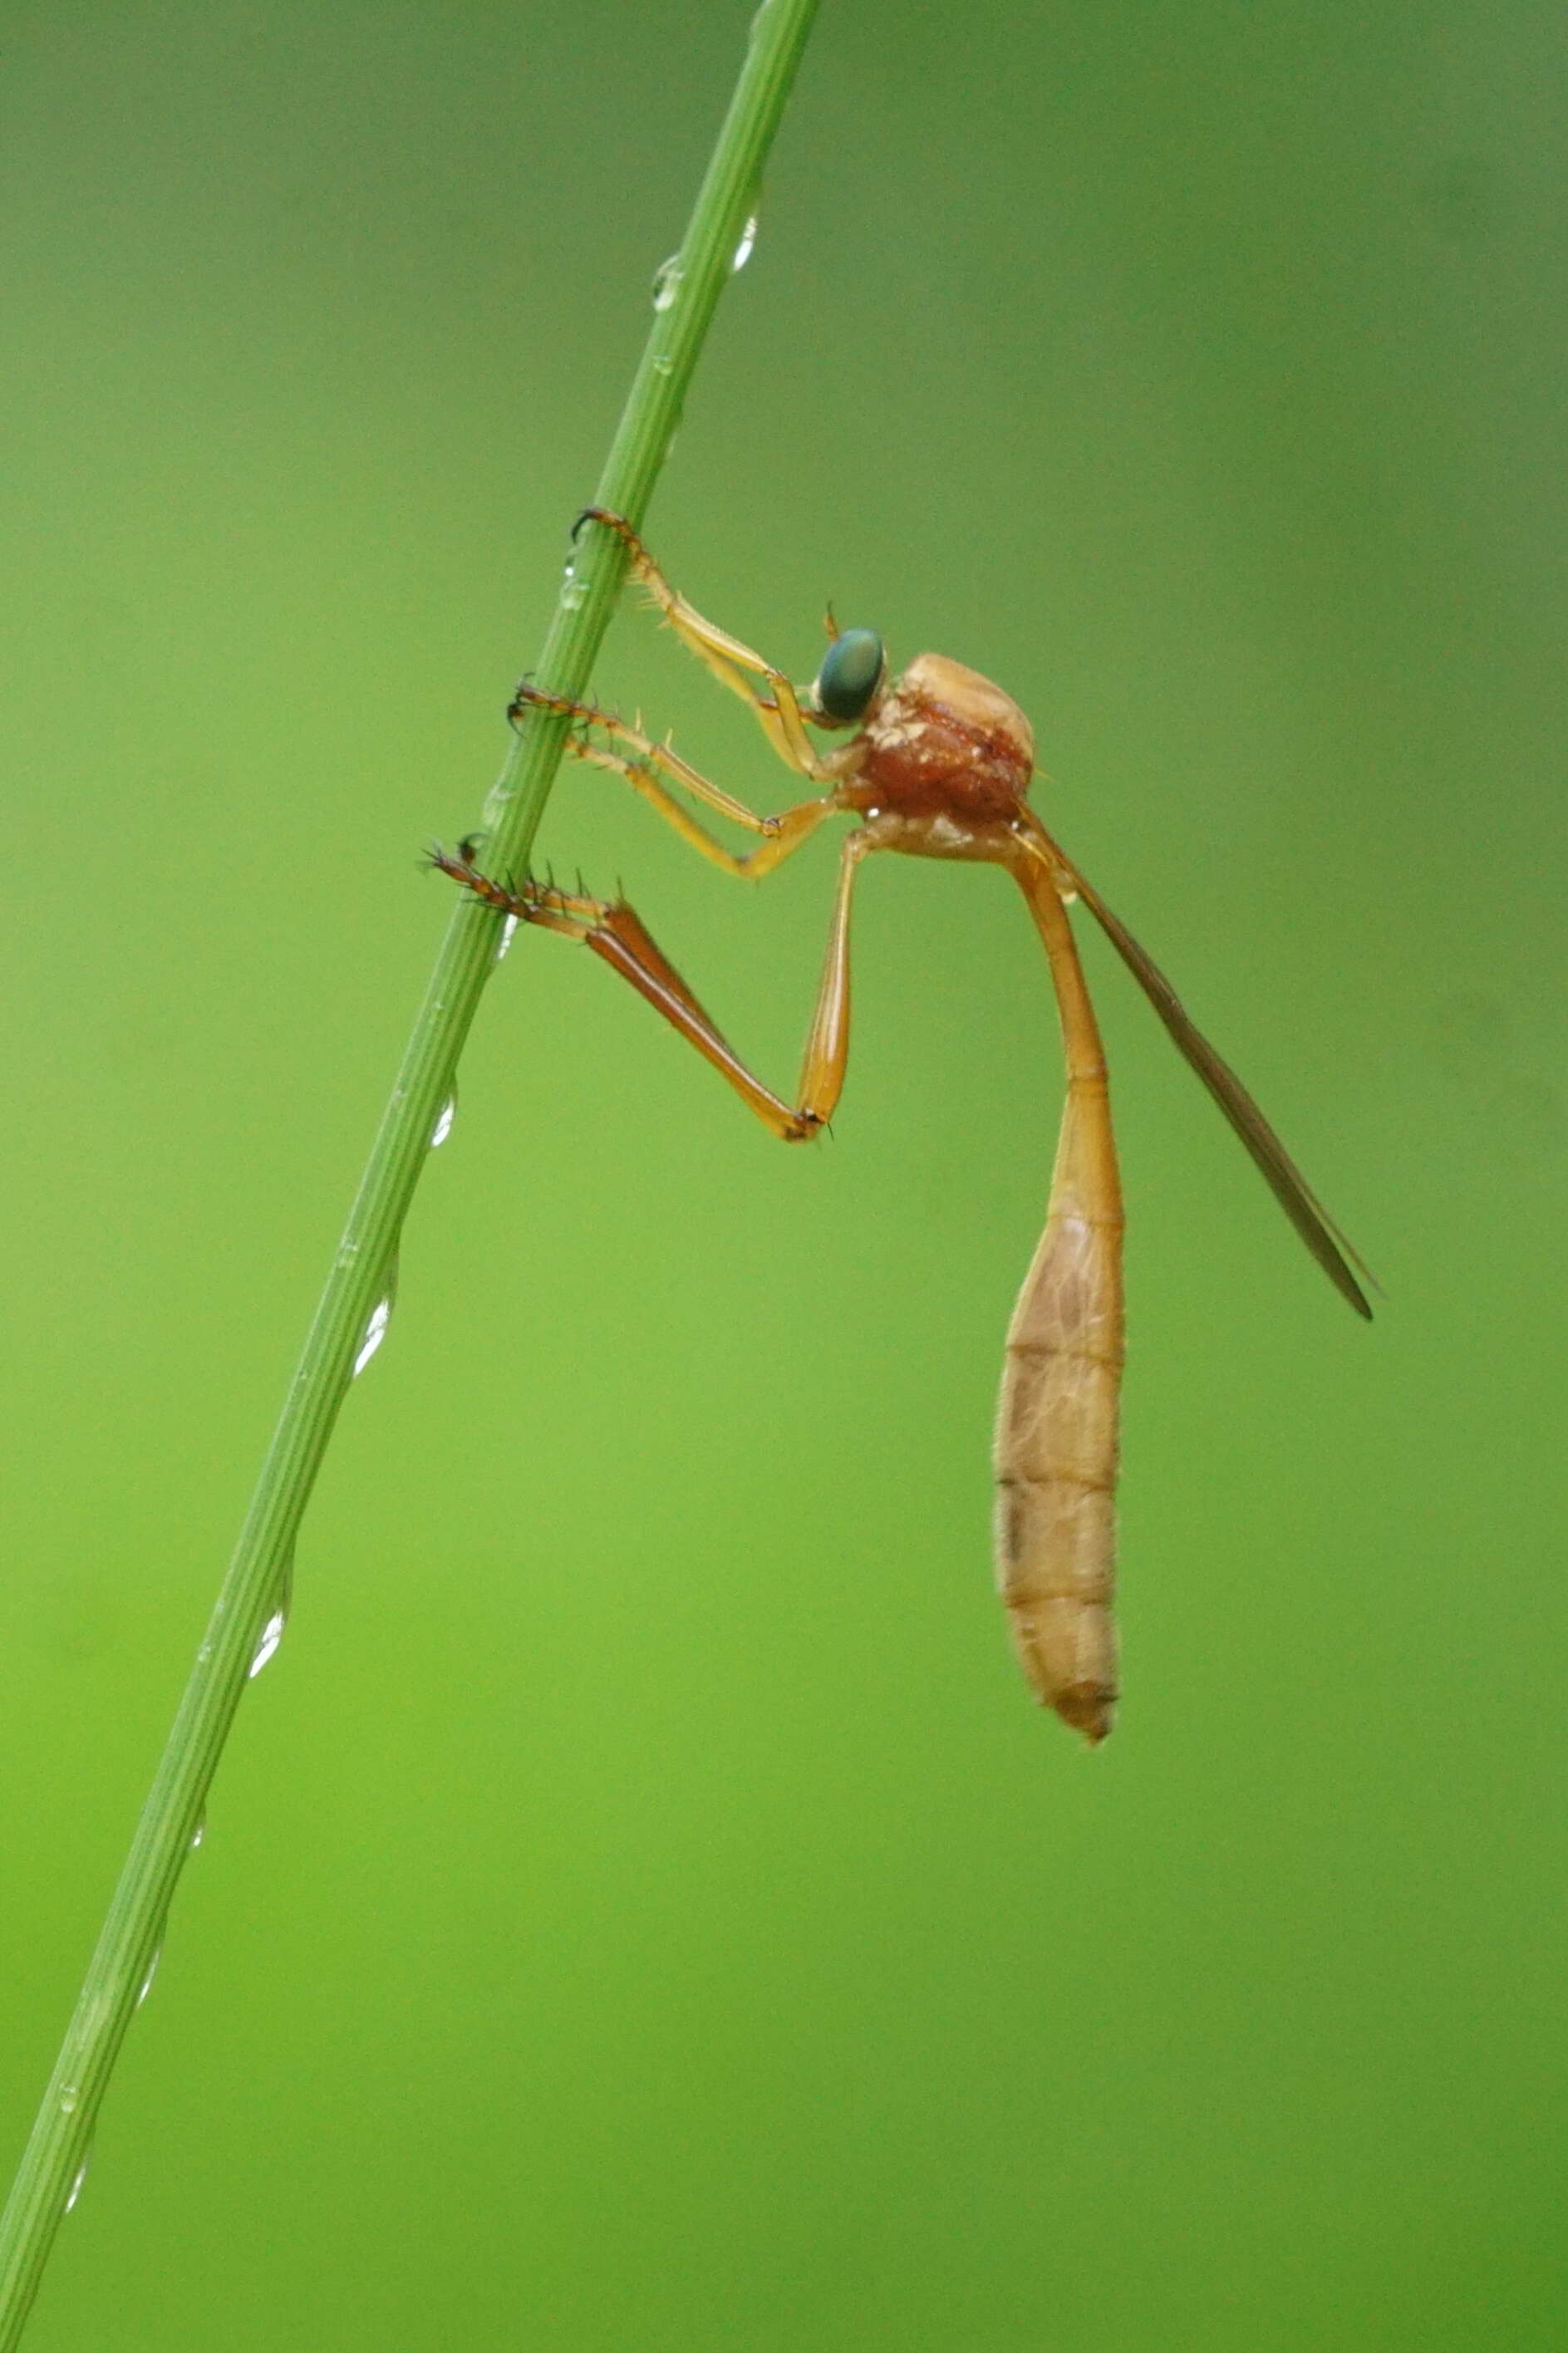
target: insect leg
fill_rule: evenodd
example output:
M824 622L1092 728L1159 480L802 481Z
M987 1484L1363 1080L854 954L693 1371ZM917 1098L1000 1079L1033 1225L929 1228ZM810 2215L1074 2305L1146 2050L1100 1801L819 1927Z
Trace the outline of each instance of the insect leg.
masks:
M634 987L722 1075L772 1134L786 1141L810 1140L825 1126L839 1101L847 1060L849 1016L848 934L853 875L867 846L863 835L846 838L823 968L801 1068L799 1101L792 1106L765 1085L739 1058L629 904L560 892L530 880L516 892L481 873L467 859L436 850L431 863L496 910L585 944Z
M772 834L777 820L760 816L708 779L666 744L656 743L637 727L597 707L554 695L524 681L520 683L507 714L514 726L530 708L570 719L574 726L566 746L570 754L615 767L631 779L633 765L624 760L604 760L579 731L597 729L630 749L641 770L652 769L734 822L756 833Z
M798 773L819 784L832 782L836 773L829 762L820 758L806 733L799 696L792 681L747 645L706 619L665 578L636 533L624 518L606 509L588 508L578 519L577 530L590 521L616 533L629 550L630 573L673 630L715 677L750 706L778 755ZM755 681L764 681L767 691L760 691Z
M594 714L594 721L641 749L634 759L597 744L577 732L567 738L567 749L572 757L622 777L693 848L724 871L744 879L759 880L785 860L838 806L832 796L798 804L777 816L759 818L715 786L667 747L652 744L638 731ZM673 779L712 806L765 836L754 851L740 856L729 850L671 791L663 778Z

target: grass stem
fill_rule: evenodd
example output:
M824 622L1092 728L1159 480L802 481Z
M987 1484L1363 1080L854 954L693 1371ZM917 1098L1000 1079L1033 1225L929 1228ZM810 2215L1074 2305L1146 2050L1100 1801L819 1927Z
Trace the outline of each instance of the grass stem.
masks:
M497 960L499 916L470 897L458 901L287 1397L229 1568L201 1645L0 2225L0 2353L18 2344L61 2218L71 2201L118 2052L155 1958L178 1877L201 1825L210 1786L249 1675L287 1601L295 1537L359 1355L393 1281L399 1235L483 987ZM728 275L813 17L817 0L764 0L752 23L748 49L677 259L663 273L651 333L594 499L639 525L670 444L712 317ZM556 695L582 698L624 573L625 549L614 533L589 532L561 592L534 675ZM486 806L486 865L498 873L523 873L564 746L565 721L534 710L524 721Z

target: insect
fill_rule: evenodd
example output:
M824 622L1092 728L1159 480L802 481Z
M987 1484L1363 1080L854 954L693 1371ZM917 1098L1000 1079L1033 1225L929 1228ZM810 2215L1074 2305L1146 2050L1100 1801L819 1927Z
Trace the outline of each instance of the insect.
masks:
M1049 958L1066 1060L1065 1098L1044 1229L1008 1330L994 1449L996 1572L1020 1660L1038 1698L1093 1745L1110 1731L1118 1695L1114 1518L1123 1343L1123 1213L1102 1043L1065 910L1075 898L1088 908L1250 1155L1313 1258L1359 1315L1372 1312L1352 1264L1371 1282L1371 1272L1319 1202L1241 1082L1196 1029L1164 976L1041 824L1026 797L1034 767L1033 728L1020 707L989 679L941 654L923 653L894 678L876 631L826 623L830 642L814 683L805 691L676 593L624 518L594 507L579 519L620 536L634 578L686 647L751 708L777 754L818 791L776 817L759 817L637 725L524 683L511 709L514 723L530 707L567 719L569 753L627 781L695 849L729 874L758 879L775 870L834 814L858 820L843 840L825 955L794 1103L774 1093L741 1061L631 908L528 880L516 890L482 873L471 841L431 862L491 906L586 945L624 976L715 1066L764 1124L785 1142L809 1141L832 1119L845 1075L850 1029L850 928L853 889L863 860L875 851L1000 864L1018 884ZM734 854L690 810L689 798L760 838L747 855ZM848 739L820 752L807 729Z

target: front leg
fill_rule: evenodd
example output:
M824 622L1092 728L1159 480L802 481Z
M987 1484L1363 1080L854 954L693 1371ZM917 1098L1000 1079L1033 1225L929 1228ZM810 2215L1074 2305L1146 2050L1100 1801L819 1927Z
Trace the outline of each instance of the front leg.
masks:
M784 674L742 641L705 618L666 579L630 522L611 511L590 506L579 516L576 530L591 522L617 533L629 552L631 574L679 637L713 674L750 706L777 754L789 766L815 783L832 784L839 772L831 760L820 757L807 736L800 697L794 685ZM768 691L759 691L753 680L766 681Z

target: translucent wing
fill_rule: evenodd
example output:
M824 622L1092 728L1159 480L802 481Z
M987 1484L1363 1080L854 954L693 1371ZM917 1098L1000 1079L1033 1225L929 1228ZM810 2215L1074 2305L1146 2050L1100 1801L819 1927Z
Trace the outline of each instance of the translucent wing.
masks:
M1361 1315L1371 1320L1372 1309L1351 1265L1377 1290L1376 1278L1318 1199L1244 1084L1196 1028L1164 975L1042 828L1052 855L1140 986L1181 1053L1196 1072L1251 1156L1303 1242L1338 1291Z

